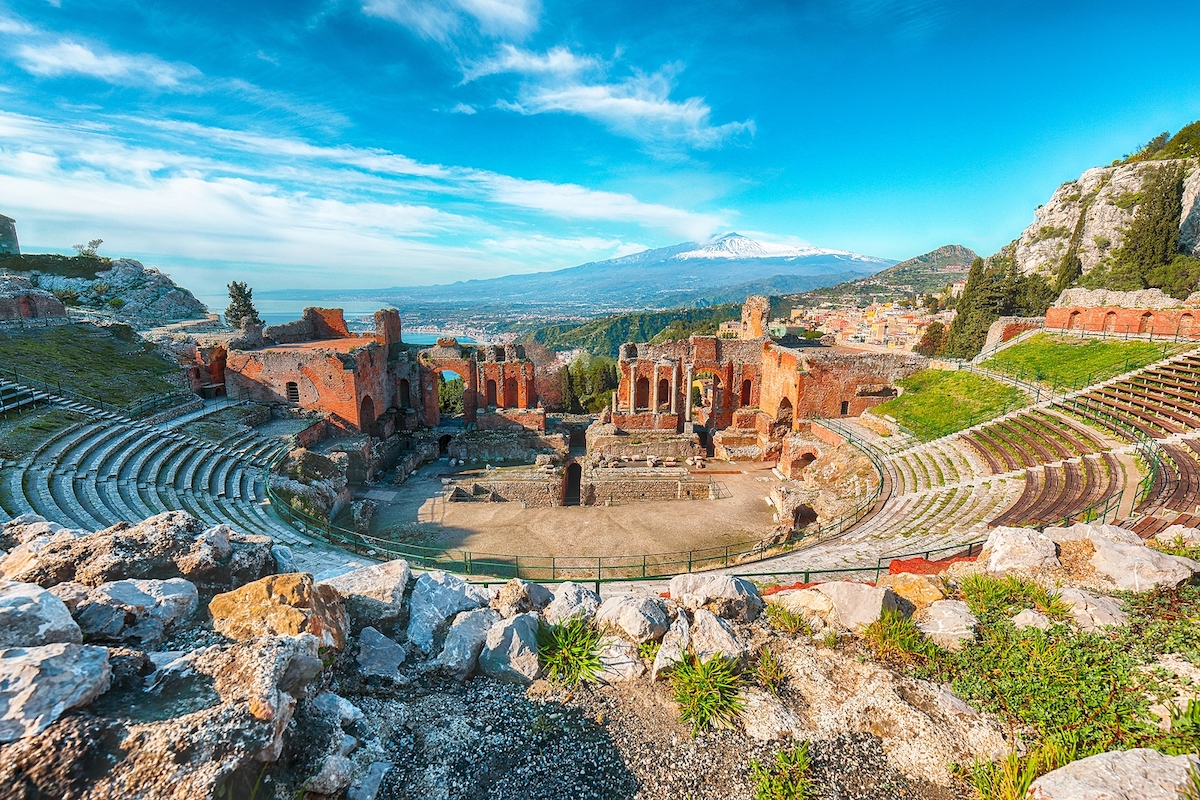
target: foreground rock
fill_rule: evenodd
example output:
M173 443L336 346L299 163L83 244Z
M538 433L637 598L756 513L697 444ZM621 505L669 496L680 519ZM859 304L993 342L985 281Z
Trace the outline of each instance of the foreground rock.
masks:
M107 690L112 677L106 648L69 643L62 643L26 648L11 648L0 650L0 744L41 733L67 711L87 705Z
M245 641L266 635L294 635L304 633L312 634L322 646L341 648L345 645L349 624L340 596L331 586L313 583L312 576L301 572L262 578L233 591L215 596L209 606L214 628L219 632L236 640Z
M133 641L146 645L159 642L175 622L188 619L195 613L198 603L198 593L195 585L184 579L176 578L165 581L130 579L107 583L91 590L77 608L76 615L81 628L90 641L124 642Z
M82 634L66 605L57 596L34 584L0 581L0 648L15 647L31 647L59 643L82 643Z
M947 597L941 579L937 576L906 573L881 575L876 583L879 588L889 588L900 598L910 603L916 611L922 609Z
M131 578L163 580L182 577L207 588L228 589L274 572L270 538L236 533L223 525L209 528L186 512L174 511L155 516L135 525L121 523L94 533L58 529L51 532L42 518L23 517L27 522L6 526L6 534L22 542L0 562L0 578L37 584L46 588L69 580L93 587L106 583Z
M739 640L730 624L706 609L697 609L694 614L690 634L692 650L699 659L703 661L718 655L727 659L742 660L747 654L747 648Z
M1179 800L1188 782L1189 764L1200 768L1200 759L1193 755L1168 756L1151 749L1134 749L1126 751L1103 753L1079 760L1046 774L1034 781L1029 791L1030 800Z
M1074 622L1084 631L1097 632L1106 627L1120 626L1127 623L1129 615L1121 609L1120 603L1112 598L1097 596L1082 590L1068 588L1060 590L1059 595L1061 600L1068 608Z
M892 589L845 581L820 584L814 589L828 598L833 607L833 614L824 621L853 632L859 632L878 620L884 611L904 611Z
M654 599L643 597L614 597L605 601L596 612L596 624L603 630L610 630L637 643L656 641L662 638L669 626L669 620L660 603Z
M488 632L484 646L478 658L479 669L486 675L495 679L524 684L529 684L540 676L540 667L537 655L537 633L538 621L536 613L526 613L498 622Z
M672 577L669 586L671 598L680 605L690 610L704 608L726 619L749 622L757 618L764 605L757 589L749 580L727 575L708 575L689 573Z
M1027 572L1039 569L1046 569L1060 566L1055 541L1033 529L1001 526L992 530L982 549L978 560L990 575L1001 576L1015 572Z
M399 667L407 660L404 648L372 627L367 627L362 630L359 640L359 649L357 660L360 670L364 675L392 679L399 677Z
M966 642L973 639L978 621L965 602L954 600L941 600L933 603L915 615L914 620L919 630L937 645L953 651L961 650Z
M420 575L415 584L410 603L408 630L408 639L427 655L434 651L435 641L444 635L451 622L459 613L480 607L489 598L461 579L444 572L432 572Z
M317 581L335 589L343 600L355 633L369 625L380 629L389 630L398 624L402 613L405 590L411 578L411 570L407 561L398 559L392 561L349 571L332 578Z
M485 645L489 631L500 621L501 616L491 609L479 609L459 614L455 619L446 638L443 649L438 658L440 668L447 674L459 681L465 681L476 668L479 656Z
M506 618L532 611L540 611L548 606L554 598L553 594L543 586L514 578L507 582L491 602L491 608Z
M568 581L560 585L553 593L553 599L545 609L543 615L547 623L552 625L561 623L572 617L582 617L589 620L594 616L601 603L599 596L588 588L576 583Z
M1200 571L1200 563L1187 558L1166 554L1149 547L1139 540L1137 544L1105 538L1092 538L1095 551L1090 563L1098 573L1110 579L1118 588L1129 591L1142 592L1161 586L1175 586L1191 578L1193 574Z

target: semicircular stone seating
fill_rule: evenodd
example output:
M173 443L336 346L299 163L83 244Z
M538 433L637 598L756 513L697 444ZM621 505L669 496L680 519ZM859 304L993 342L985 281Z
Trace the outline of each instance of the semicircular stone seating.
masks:
M209 524L225 523L242 532L270 536L273 540L290 545L307 544L308 540L276 516L265 500L264 477L268 462L290 447L288 440L246 431L214 444L179 430L183 425L218 409L212 407L158 423L135 420L62 398L50 397L50 402L84 416L85 420L57 432L21 461L0 470L0 505L7 519L29 511L69 527L95 531L120 522L134 523L167 510L184 510Z

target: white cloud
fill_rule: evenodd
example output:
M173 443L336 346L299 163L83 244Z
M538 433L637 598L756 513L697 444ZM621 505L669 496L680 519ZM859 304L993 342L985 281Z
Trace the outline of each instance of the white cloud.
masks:
M525 114L557 112L575 114L597 121L615 133L662 149L682 145L703 149L716 148L744 133L754 134L754 121L732 122L716 125L711 122L712 109L702 97L692 97L678 102L670 97L680 65L668 65L654 73L635 71L624 79L608 79L609 66L598 58L576 55L561 46L540 55L505 44L495 57L469 67L465 72L464 81L472 81L484 76L508 73L523 76L515 102L504 99L497 100L497 108Z
M25 35L32 34L37 32L35 28L20 20L10 17L4 16L0 16L0 33L4 34Z
M475 115L477 112L474 107L465 103L459 102L451 109L451 113L454 113L468 115Z
M539 0L364 0L363 13L401 24L423 38L446 44L456 36L471 28L488 37L522 39L537 28L541 8Z
M88 46L79 42L63 39L52 45L34 44L21 45L16 50L18 64L29 73L45 77L58 77L66 75L82 75L117 84L150 85L166 88L175 88L183 81L200 75L200 71L188 64L172 64L151 55L133 54L98 53Z

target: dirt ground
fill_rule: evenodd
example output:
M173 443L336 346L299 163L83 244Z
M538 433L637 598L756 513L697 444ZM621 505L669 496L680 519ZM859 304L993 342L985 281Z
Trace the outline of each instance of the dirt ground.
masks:
M371 527L375 535L395 537L414 544L467 550L479 554L607 556L625 554L652 554L730 545L760 540L774 530L773 510L766 500L772 486L779 483L768 464L710 462L709 474L726 488L719 500L646 501L607 507L524 508L520 503L444 503L441 478L451 472L445 461L426 465L402 486L378 486L355 495L368 497L380 504Z

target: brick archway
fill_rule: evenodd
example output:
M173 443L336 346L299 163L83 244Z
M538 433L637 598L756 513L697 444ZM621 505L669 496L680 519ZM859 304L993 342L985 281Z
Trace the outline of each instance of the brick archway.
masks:
M368 394L361 399L359 414L359 429L363 432L373 436L378 436L377 418L374 401Z

